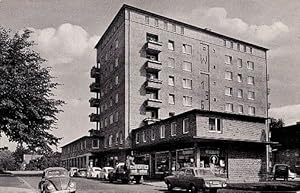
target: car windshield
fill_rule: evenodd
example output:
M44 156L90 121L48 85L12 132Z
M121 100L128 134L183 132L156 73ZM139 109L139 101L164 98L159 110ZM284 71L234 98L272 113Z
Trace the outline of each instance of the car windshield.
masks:
M47 172L46 175L48 177L67 177L68 176L68 172L65 170L51 170Z
M211 170L205 169L196 169L194 170L195 172L195 176L200 177L217 177Z

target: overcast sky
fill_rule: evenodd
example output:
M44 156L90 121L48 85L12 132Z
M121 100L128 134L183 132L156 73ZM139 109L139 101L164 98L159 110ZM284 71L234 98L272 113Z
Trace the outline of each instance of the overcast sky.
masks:
M195 0L191 1L185 0L131 0L125 1L114 0L0 0L0 26L17 31L28 28L34 31L33 39L38 43L37 49L47 61L47 65L52 67L52 75L58 78L54 80L62 84L55 92L58 98L65 100L67 104L63 108L64 112L58 116L58 129L53 132L62 139L60 146L89 133L86 132L95 126L89 122L89 114L95 110L90 108L88 100L92 95L89 91L89 84L93 81L90 77L89 73L96 60L94 46L110 23L117 12L124 3L131 5L204 28L209 28L213 31L221 33L269 48L268 55L268 71L270 75L269 86L271 90L270 100L271 106L270 115L279 118L283 118L287 125L293 124L300 119L300 67L299 63L300 49L300 0L294 0ZM7 145L6 139L1 138L0 146Z

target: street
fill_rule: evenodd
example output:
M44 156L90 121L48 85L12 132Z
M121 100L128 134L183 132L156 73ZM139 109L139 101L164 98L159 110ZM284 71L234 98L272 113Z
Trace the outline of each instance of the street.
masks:
M162 193L167 192L166 188L162 187L153 186L140 184L139 185L135 184L126 184L116 183L112 184L107 182L100 181L92 179L78 178L74 178L77 184L77 189L76 193L142 193L140 192L149 193L156 193L160 192ZM42 177L5 177L3 175L0 179L0 193L36 193L38 189L37 186L41 178Z

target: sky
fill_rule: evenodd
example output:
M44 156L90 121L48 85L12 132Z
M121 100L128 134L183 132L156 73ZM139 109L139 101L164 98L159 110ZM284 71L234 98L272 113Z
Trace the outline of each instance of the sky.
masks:
M88 130L94 128L94 124L90 124L88 115L96 110L89 107L89 99L94 95L89 92L89 85L93 81L90 77L90 68L96 64L96 54L95 45L118 11L124 3L137 7L203 28L209 28L213 31L247 41L270 49L268 53L268 72L270 76L269 87L271 91L270 98L271 108L269 112L270 116L277 118L282 118L287 125L295 124L300 118L300 67L299 63L300 49L300 0L294 0L180 0L130 0L124 1L116 0L0 0L0 25L16 32L28 28L33 31L32 38L37 44L35 48L47 61L46 65L52 67L53 80L61 84L54 92L57 98L64 100L66 104L61 108L65 111L58 115L57 129L52 132L57 136L63 138L58 147L84 135L88 135ZM0 140L0 147L5 145L13 148L14 144L9 143L3 136Z

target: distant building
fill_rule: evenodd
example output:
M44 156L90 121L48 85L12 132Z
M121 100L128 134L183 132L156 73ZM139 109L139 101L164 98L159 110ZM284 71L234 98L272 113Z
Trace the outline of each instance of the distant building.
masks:
M279 163L284 163L290 165L294 171L295 170L300 176L300 123L298 122L297 124L280 128L273 128L271 131L271 141L279 142L280 146L273 147L273 162L274 164Z
M33 154L24 154L23 157L23 163L28 164L30 163L30 161L39 159L39 158L43 157L43 155Z
M158 163L158 156L150 149L162 147L167 152L178 153L179 149L192 148L181 155L177 155L176 162L180 165L178 156L192 159L197 166L202 166L221 164L228 176L241 181L258 181L267 168L266 157L266 146L268 138L267 120L269 107L268 98L267 49L250 43L191 25L128 5L123 5L95 47L97 51L97 63L91 70L91 76L94 82L90 86L90 91L95 94L90 100L90 106L96 109L90 116L90 121L95 123L95 130L99 132L99 148L93 149L93 155L99 156L91 158L92 163L96 162L105 165L123 161L127 153L149 154L151 163ZM145 143L136 143L141 135L146 139L152 136L152 127L159 127L170 120L174 121L179 132L176 137L160 139L159 128L155 131L155 140L149 140ZM172 171L174 155L168 155L168 164L163 167ZM182 116L191 115L193 122L183 124ZM184 124L189 124L191 130L185 133L183 129ZM239 158L229 159L234 154L240 157L239 163L233 162ZM232 170L234 165L239 168L235 177ZM157 164L151 171L154 176L157 172ZM169 131L171 123L161 130ZM63 154L70 145L63 147ZM250 175L241 173L249 170ZM201 161L201 156L208 157ZM165 146L155 146L161 143ZM145 151L139 147L146 147ZM141 134L137 131L146 131ZM175 143L178 138L180 143Z

